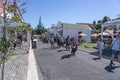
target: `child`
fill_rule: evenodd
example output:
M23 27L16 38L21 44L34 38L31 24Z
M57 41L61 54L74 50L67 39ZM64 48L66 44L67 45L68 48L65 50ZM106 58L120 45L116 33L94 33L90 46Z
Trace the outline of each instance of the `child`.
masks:
M102 56L102 55L104 48L104 43L102 39L101 38L98 42L98 46L99 56L100 59Z

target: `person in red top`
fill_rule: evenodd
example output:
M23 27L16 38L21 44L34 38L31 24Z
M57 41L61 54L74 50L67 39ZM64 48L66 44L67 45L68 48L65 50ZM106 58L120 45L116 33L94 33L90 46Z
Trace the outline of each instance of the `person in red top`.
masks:
M73 38L71 45L72 49L71 53L73 53L71 54L75 56L75 53L77 49L77 42L75 38Z

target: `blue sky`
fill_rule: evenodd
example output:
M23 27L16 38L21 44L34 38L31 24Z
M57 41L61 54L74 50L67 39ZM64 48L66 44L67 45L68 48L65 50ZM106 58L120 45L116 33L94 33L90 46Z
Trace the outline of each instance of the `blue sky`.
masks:
M36 27L38 24L40 14L41 16L43 25L47 28L48 28L52 25L50 24L55 24L59 21L69 23L78 23L76 22L83 23L91 23L95 20L100 20L105 16L109 16L111 19L116 18L117 18L117 15L120 14L120 0L23 0L19 2L27 2L26 9L27 13L23 15L25 22L29 23L33 26L31 27Z

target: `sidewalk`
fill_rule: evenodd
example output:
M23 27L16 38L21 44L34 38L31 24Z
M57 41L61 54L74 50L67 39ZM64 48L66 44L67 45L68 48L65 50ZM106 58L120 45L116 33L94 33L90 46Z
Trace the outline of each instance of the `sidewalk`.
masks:
M24 45L23 49L17 49L15 50L16 54L12 56L10 56L10 57L5 63L4 78L4 80L26 80L27 78L28 63L28 54L26 54L26 53L28 49L27 50L27 45ZM0 75L1 73L1 66L0 68ZM1 74L0 77L1 79Z
M33 49L32 50L30 46L29 53L29 54L27 53L29 46L27 42L23 47L23 49L20 49L18 48L15 50L16 54L12 56L10 56L10 57L5 63L5 71L4 80L38 80L40 79L38 79L38 75L37 71L36 64L34 56ZM0 67L0 79L1 77L1 65ZM42 75L41 73L41 79L39 80L41 80L43 80Z

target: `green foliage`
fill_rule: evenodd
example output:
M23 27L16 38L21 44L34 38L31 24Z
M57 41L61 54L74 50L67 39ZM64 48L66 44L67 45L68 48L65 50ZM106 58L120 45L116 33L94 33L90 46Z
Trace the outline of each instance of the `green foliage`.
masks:
M28 32L32 32L32 29L30 24L22 24L17 27L16 28L17 31L20 32L26 32L24 31Z
M13 50L9 50L11 45L12 46L14 41L15 40L7 41L5 38L2 38L2 40L0 41L0 51L1 51L1 53L2 53L0 56L0 58L2 58L2 60L0 60L0 66L4 61L7 60L7 57L11 56L15 54L15 52ZM1 55L4 54L4 56ZM9 52L9 53L8 52ZM7 54L8 53L8 54Z
M41 35L46 32L46 28L45 30L44 26L41 21L41 15L39 21L39 22L36 28L34 29L32 33L38 34Z
M110 21L110 18L106 16L105 15L102 21L102 23L109 21Z
M79 43L79 46L86 47L90 47L92 48L96 47L97 48L98 47L97 43L89 42L81 42L83 43Z
M22 22L21 18L18 16L13 16L12 19L13 20L17 22Z
M14 50L10 50L9 54L7 55L11 56L16 54Z
M104 16L102 20L98 20L96 24L95 20L93 23L94 26L95 24L95 29L98 30L99 33L101 29L101 26L103 23L111 20L108 16Z
M14 50L9 50L9 52L5 57L4 59L0 60L0 66L3 62L4 61L8 59L8 57L12 56L16 54ZM1 56L0 58L2 58Z
M0 42L0 52L1 50L3 54L5 51L8 51L8 48L14 43L12 41L8 41L4 38L2 38L2 40Z
M0 65L1 65L3 61L0 61Z
M11 6L6 6L5 9L9 12L15 12L15 9Z
M100 19L97 23L98 24L94 27L98 30L99 29L101 29L101 27L102 21Z
M93 21L93 26L96 26L96 21Z

